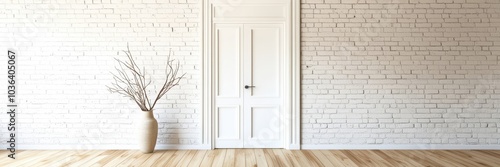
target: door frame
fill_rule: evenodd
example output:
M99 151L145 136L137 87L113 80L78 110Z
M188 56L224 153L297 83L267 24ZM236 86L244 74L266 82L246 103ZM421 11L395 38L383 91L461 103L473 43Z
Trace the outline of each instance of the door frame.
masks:
M283 138L283 147L286 149L296 150L301 149L301 139L300 90L300 26L300 0L289 0L287 15L287 21L285 29L288 29L288 33L285 38L291 40L284 43L288 45L290 55L284 55L284 85L283 119L282 123L284 128ZM200 48L202 59L201 65L202 79L202 84L201 91L202 95L201 106L202 111L201 114L201 143L204 148L214 149L215 145L214 123L215 99L215 86L213 77L214 59L212 52L212 30L213 24L212 17L211 0L200 0L201 28L200 32L201 36L201 48Z

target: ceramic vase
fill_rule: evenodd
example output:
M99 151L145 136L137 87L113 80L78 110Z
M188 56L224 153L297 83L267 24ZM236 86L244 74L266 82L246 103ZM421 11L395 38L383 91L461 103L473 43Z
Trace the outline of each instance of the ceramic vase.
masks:
M141 113L139 117L138 127L137 132L139 136L139 150L144 153L152 153L154 150L156 144L158 132L158 124L156 119L154 117L152 109L151 111L141 111Z

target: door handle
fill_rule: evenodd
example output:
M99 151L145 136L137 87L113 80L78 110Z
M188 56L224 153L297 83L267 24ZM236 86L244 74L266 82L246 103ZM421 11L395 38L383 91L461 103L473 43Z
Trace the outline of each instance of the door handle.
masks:
M244 87L245 89L254 88L255 86L244 85L246 86Z

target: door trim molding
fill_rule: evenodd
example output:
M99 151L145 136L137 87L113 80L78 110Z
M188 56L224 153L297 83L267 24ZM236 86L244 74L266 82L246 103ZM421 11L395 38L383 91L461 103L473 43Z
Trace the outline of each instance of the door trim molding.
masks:
M291 41L284 41L290 45L289 56L284 56L285 60L285 68L284 93L285 97L284 108L284 120L282 121L284 129L284 133L283 140L285 149L301 149L300 94L300 49L300 0L289 0L288 7L287 26L284 28L289 30L288 39ZM202 131L201 136L201 145L210 146L211 149L214 149L215 145L213 125L214 107L214 97L213 70L213 58L211 46L212 27L213 19L212 21L211 0L199 0L201 20L200 41L201 62L202 84L201 91L202 95L201 104L201 127Z

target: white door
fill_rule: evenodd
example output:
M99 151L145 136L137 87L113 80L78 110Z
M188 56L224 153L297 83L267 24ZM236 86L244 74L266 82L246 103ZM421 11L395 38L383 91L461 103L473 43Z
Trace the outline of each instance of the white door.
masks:
M283 100L283 57L284 37L282 24L216 24L214 35L215 66L216 98L215 102L216 106L215 121L216 139L215 146L218 148L283 148L282 106Z

